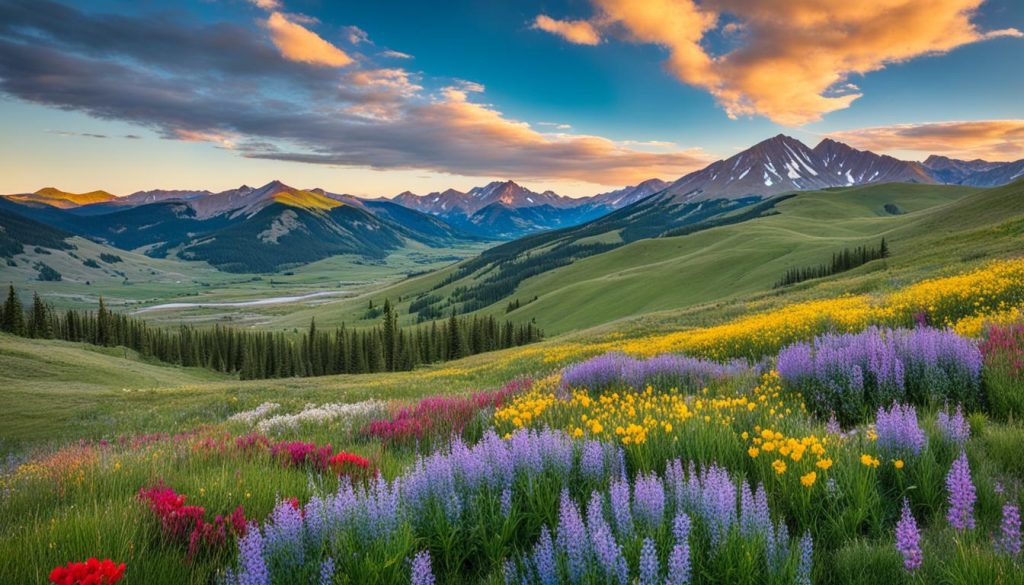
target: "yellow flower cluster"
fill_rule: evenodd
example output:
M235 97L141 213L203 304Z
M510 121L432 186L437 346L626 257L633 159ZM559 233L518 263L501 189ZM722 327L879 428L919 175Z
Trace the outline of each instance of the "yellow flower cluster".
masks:
M929 279L887 295L882 305L876 310L880 320L904 323L918 313L926 313L932 321L952 326L959 320L970 316L1001 313L1024 304L1024 258L992 262L985 266L957 276Z
M809 339L828 329L843 332L859 331L872 324L889 325L911 325L919 314L926 314L931 322L946 324L966 334L978 334L986 321L1007 322L1021 318L1024 305L1024 258L994 262L962 275L929 279L890 293L876 296L860 295L808 301L750 314L716 326L634 338L610 339L595 343L568 343L544 348L545 361L552 363L610 351L619 351L641 357L673 352L681 352L718 360L735 357L758 357L771 354L793 341Z
M1018 322L1024 321L1024 310L1018 307L1011 307L1010 309L989 313L982 313L961 319L953 326L953 330L958 334L962 336L976 338L981 337L985 330L986 326L993 325L1006 325Z

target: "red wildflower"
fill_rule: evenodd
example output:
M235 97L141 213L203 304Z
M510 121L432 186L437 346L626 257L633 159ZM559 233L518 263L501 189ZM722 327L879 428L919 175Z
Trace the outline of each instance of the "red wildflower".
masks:
M226 518L221 515L216 516L213 522L205 521L206 511L204 507L185 505L186 496L177 493L172 489L161 484L150 487L140 490L139 498L147 502L150 509L160 521L163 532L172 539L188 546L188 558L192 558L202 547L217 548L223 545L229 537L245 535L247 525L241 505Z
M65 566L60 566L53 569L49 576L50 582L56 585L113 585L122 579L126 567L124 563L116 564L109 559L99 560L95 558L90 558L84 562L70 562Z
M346 475L354 479L370 477L376 473L369 459L350 453L344 452L339 452L332 457L329 461L330 469L337 475Z
M330 460L333 450L329 444L319 448L314 443L296 442L282 442L274 444L271 448L272 455L279 458L287 465L298 467L304 467L308 466L320 471L328 470Z
M370 422L364 430L365 434L379 437L385 441L400 442L420 441L429 438L448 438L455 434L460 434L478 415L484 409L498 407L511 396L529 388L532 383L528 380L514 380L496 391L480 392L467 396L432 396L422 399L414 407L400 409L392 418Z

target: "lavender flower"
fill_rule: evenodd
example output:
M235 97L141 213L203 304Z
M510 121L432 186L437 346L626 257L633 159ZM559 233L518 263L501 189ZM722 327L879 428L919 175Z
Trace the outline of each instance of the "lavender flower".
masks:
M895 533L896 547L904 559L904 565L907 570L913 572L922 566L922 550L920 544L920 534L914 517L911 511L908 500L904 497L901 517L897 524Z
M632 358L620 353L608 353L565 368L561 376L563 386L569 388L585 388L596 391L625 387L641 389L651 386L660 390L677 389L684 392L696 392L714 380L750 370L749 366L744 362L737 360L726 364L675 354L660 355L645 360Z
M264 545L263 536L258 526L252 524L245 535L238 540L240 571L236 574L229 574L227 582L233 585L270 585L270 574L263 555Z
M508 519L511 514L512 510L512 495L511 488L507 487L502 490L500 498L500 510L503 517Z
M664 486L661 480L657 475L652 474L648 476L641 475L636 478L634 485L634 513L637 519L652 527L660 526L663 522L665 505L665 495Z
M621 537L632 535L633 529L633 520L630 501L630 488L628 480L623 477L613 481L610 488L611 507L617 533Z
M654 542L648 537L643 540L641 551L639 566L639 585L659 585L659 579L660 567Z
M559 522L556 541L557 549L567 557L570 577L573 582L577 582L585 570L586 558L589 552L589 541L587 535L586 528L576 504L570 497L567 489L563 489L561 496Z
M890 455L919 455L926 445L927 440L924 432L918 424L916 410L913 406L894 403L889 410L879 407L876 420L877 444L881 450Z
M327 557L321 564L318 585L332 585L335 568L335 563L332 557Z
M800 557L797 570L796 581L797 585L811 585L811 578L813 558L813 539L809 531L806 531L800 541Z
M435 578L432 571L430 554L428 550L423 550L416 555L411 564L411 585L435 585Z
M777 357L777 368L785 384L801 391L809 406L818 413L835 413L838 421L845 423L857 422L863 410L880 406L897 400L919 404L937 400L946 400L974 404L980 400L981 353L974 341L960 337L951 331L921 327L911 330L872 327L858 334L828 334L817 337L810 343L795 343L783 349Z
M963 414L962 407L958 404L956 410L951 414L946 407L937 414L936 423L941 435L947 442L961 446L965 445L970 435L970 426Z
M304 538L304 530L302 512L289 500L283 500L278 502L271 514L270 521L265 527L265 540L263 544L265 555L286 566L298 566L303 564L305 555Z
M665 585L688 585L691 580L691 567L689 537L691 521L686 513L680 512L676 517L673 523L673 534L675 542L668 561L668 577Z
M842 429L835 415L835 410L831 411L829 419L826 424L826 432L830 434L838 436L842 434Z
M557 585L558 579L554 547L550 532L546 526L542 528L540 537L534 549L532 557L532 563L535 570L540 585Z
M1018 506L1008 503L1003 506L999 538L996 544L997 550L1004 554L1013 557L1020 555L1022 548L1021 523L1020 512Z
M587 525L590 543L594 554L607 581L626 585L628 581L628 570L621 546L616 542L610 526L605 519L603 509L603 496L598 492L594 490L587 508Z
M958 530L973 529L975 525L973 509L976 498L975 488L971 478L969 465L966 452L962 450L960 456L954 461L946 478L949 508L947 518L951 526Z

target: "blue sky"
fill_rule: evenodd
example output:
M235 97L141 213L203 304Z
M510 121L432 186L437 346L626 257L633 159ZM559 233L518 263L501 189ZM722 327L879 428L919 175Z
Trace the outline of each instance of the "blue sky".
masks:
M468 187L504 177L571 195L591 194L654 176L670 180L782 131L812 145L826 135L900 157L922 159L930 153L1009 160L1024 157L1024 76L1016 74L1024 54L1024 4L1016 0L891 0L850 4L847 0L653 0L643 3L614 0L545 1L337 2L310 0L228 0L62 3L45 0L0 0L0 114L6 131L0 141L0 192L25 192L52 185L75 192L102 188L121 195L147 188L226 188L278 178L296 186L373 196ZM540 15L556 25L538 27Z

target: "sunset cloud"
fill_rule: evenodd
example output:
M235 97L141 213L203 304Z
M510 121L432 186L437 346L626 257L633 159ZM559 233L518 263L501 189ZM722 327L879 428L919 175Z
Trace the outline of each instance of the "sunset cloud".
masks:
M993 161L1011 161L1024 158L1024 119L957 121L894 125L859 129L832 133L830 137L861 148L879 151L914 153L922 158L929 154L937 154L964 159L980 158Z
M279 12L273 12L265 22L270 32L272 41L284 57L290 60L316 65L330 67L342 67L352 63L353 59L340 49L328 42L312 31L290 20L283 14Z
M708 91L732 118L760 114L780 124L795 126L819 120L824 114L849 107L862 94L848 82L851 76L863 75L914 58L945 53L962 46L998 37L1022 37L1022 33L1014 28L982 32L972 20L984 0L880 0L866 3L843 0L649 0L591 0L598 12L588 24L604 30L616 31L632 42L657 44L669 50L667 69L682 82ZM715 30L725 34L741 33L739 46L721 54L710 53L706 37Z
M165 139L208 142L250 158L391 170L419 170L474 177L514 177L521 180L552 181L570 180L618 187L655 177L670 179L705 165L713 159L701 150L654 143L621 141L572 131L571 127L542 126L511 118L487 102L486 87L471 80L433 79L400 67L377 67L368 62L337 59L309 58L309 50L288 54L240 24L166 20L156 26L150 18L90 14L46 0L21 0L17 10L0 11L0 73L0 94L36 104L81 112L98 119L122 121L144 127ZM58 18L40 16L39 3ZM343 61L350 66L340 70L332 69Z
M271 11L280 9L282 5L280 0L250 0L251 3L261 9Z
M572 43L584 45L598 45L602 39L596 28L590 23L584 20L557 20L543 14L537 16L533 23L533 28L555 34Z

